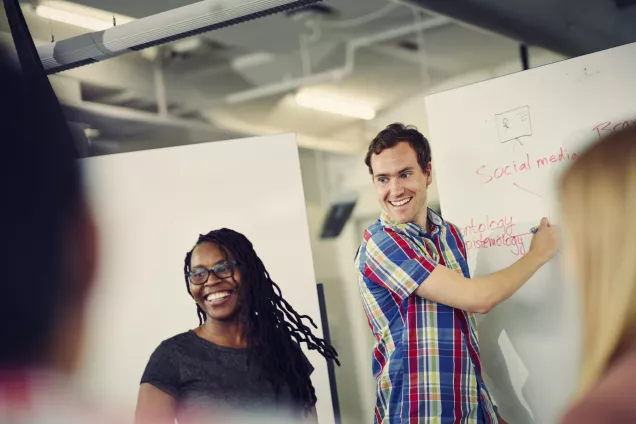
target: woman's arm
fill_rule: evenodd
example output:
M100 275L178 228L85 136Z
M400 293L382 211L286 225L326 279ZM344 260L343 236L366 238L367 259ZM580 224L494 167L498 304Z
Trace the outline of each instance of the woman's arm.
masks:
M135 417L135 424L174 424L176 418L177 402L175 398L152 385L148 383L142 383L140 386Z

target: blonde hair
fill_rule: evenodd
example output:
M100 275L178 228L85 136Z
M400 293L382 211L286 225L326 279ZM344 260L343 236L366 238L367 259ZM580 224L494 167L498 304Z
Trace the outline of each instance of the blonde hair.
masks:
M581 155L563 177L561 183L561 195L564 227L571 242L572 252L580 283L583 319L583 349L579 374L578 398L587 393L596 383L619 352L632 343L636 334L636 127L613 134L594 145Z

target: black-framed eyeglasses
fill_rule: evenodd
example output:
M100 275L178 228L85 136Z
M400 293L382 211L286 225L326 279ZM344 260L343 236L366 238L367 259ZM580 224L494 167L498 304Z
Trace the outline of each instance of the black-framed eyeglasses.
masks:
M198 285L205 284L208 280L210 273L220 279L225 279L230 277L233 275L234 269L237 264L237 261L221 261L209 270L203 267L197 267L187 272L186 275L191 284Z

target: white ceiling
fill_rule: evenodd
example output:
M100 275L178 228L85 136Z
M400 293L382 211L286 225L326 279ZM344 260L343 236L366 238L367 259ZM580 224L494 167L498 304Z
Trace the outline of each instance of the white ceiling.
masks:
M101 134L93 143L93 154L140 149L253 135L270 132L299 132L302 145L346 152L356 151L361 141L352 139L363 133L363 121L299 108L291 98L293 89L236 104L227 104L227 95L304 77L300 37L315 37L306 43L312 75L344 67L346 42L414 25L416 16L412 7L383 0L329 0L316 4L332 13L324 14L316 11L293 15L281 14L263 18L205 34L198 49L185 53L176 53L172 44L164 48L163 76L170 116L159 116L153 70L156 65L142 54L135 53L65 72L54 78L65 80L59 92L72 120L99 130ZM379 111L396 105L434 85L467 72L496 65L517 58L518 42L499 35L451 22L422 32L425 50L418 52L415 32L356 50L354 71L341 81L326 81L313 87L367 102ZM82 4L141 19L195 2L188 0L74 0ZM72 37L87 31L38 17L25 8L26 18L37 45L48 42L52 31L56 40ZM232 61L250 54L269 55L270 60L245 69L233 69ZM254 0L219 0L219 7L236 7ZM370 14L375 19L358 20ZM0 28L7 29L6 22L0 21ZM425 15L422 19L433 19L433 15Z

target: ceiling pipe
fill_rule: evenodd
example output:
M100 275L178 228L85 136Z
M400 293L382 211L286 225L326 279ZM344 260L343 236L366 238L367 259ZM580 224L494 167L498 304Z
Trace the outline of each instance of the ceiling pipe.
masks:
M277 128L253 124L236 118L229 114L219 111L209 113L205 116L213 124L180 118L173 116L164 116L154 113L139 111L123 107L84 101L63 101L62 106L68 119L81 120L84 115L94 115L117 120L126 121L161 127L168 127L201 133L210 133L211 137L218 136L219 131L234 133L238 137L261 136L265 134L280 134L284 132ZM350 154L356 152L359 147L332 140L315 137L303 134L297 134L298 147L342 154Z
M38 54L46 72L49 75L122 55L130 52L137 51L182 39L195 35L238 24L270 15L303 7L322 1L323 0L256 0L240 6L219 10L218 0L203 0L198 2L104 30L85 34L38 47Z
M180 118L172 115L162 116L161 114L141 111L124 107L86 101L74 101L66 100L61 103L66 114L71 119L77 119L81 115L96 115L100 117L105 118L151 125L179 128L187 130L206 132L218 132L218 128L204 122Z
M154 60L153 73L153 80L158 110L160 116L164 117L168 117L169 113L164 71L165 64L163 48L159 48L159 53Z
M283 132L278 128L260 124L256 124L238 118L228 113L221 110L217 110L204 115L217 127L229 131L237 131L254 136L273 135ZM357 143L347 143L337 140L312 136L308 134L296 132L296 139L299 147L308 149L341 154L357 154L363 146Z
M281 94L308 85L312 85L321 83L339 81L353 73L355 66L355 54L358 49L378 43L405 36L416 32L428 30L450 24L451 20L445 17L437 17L409 25L403 26L367 36L356 38L351 40L346 43L346 52L345 63L342 67L303 77L241 91L226 96L225 101L231 104L235 104L253 100L273 95Z

